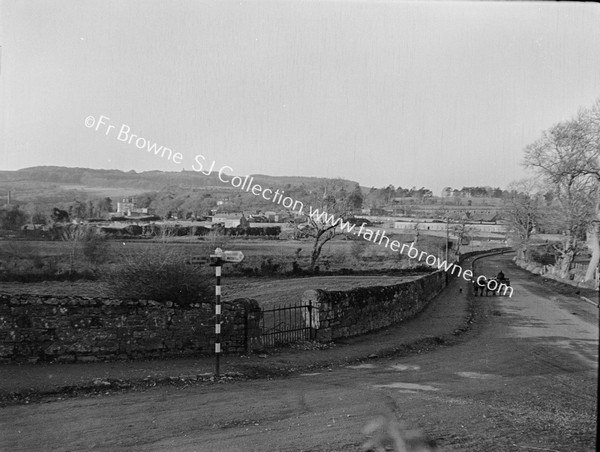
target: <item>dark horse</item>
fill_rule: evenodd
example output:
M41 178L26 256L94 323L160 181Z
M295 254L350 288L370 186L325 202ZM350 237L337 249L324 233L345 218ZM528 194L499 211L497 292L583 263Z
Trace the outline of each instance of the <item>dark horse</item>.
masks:
M495 291L488 288L488 282L494 278L488 278L482 275L474 278L472 282L474 294L476 296L482 296L484 295L488 296L490 292L495 295Z

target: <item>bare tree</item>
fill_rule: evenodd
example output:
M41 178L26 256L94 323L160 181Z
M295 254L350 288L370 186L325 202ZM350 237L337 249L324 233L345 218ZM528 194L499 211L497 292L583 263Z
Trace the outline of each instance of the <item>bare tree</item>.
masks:
M467 244L471 241L473 233L475 230L474 226L469 225L466 219L462 219L459 223L454 225L452 229L452 233L457 239L457 244L454 252L457 259L460 255L460 249L462 244Z
M70 263L69 268L69 276L73 273L78 251L81 249L82 243L86 238L88 234L87 228L81 225L73 224L64 228L62 232L62 240L66 242L69 250L69 259Z
M582 114L580 120L583 124L584 134L589 142L586 154L589 155L587 171L595 180L595 192L592 199L594 203L594 219L588 229L587 243L592 255L584 279L588 281L593 279L596 267L600 264L600 165L599 161L600 149L600 99L598 99L592 107L592 108Z
M561 250L560 274L566 276L577 251L577 241L581 239L582 231L588 233L588 242L592 252L592 258L585 279L591 279L600 258L600 162L600 99L589 109L583 109L572 119L555 125L543 133L541 138L526 148L524 164L535 171L551 185L560 204L560 216L562 220L565 237Z
M307 222L301 232L313 239L313 244L310 261L310 270L314 271L321 254L324 245L336 236L343 234L339 227L339 221L345 221L352 210L352 206L345 188L344 180L338 179L324 181L312 194L311 208L314 213L318 210L318 214L326 213L322 216L316 215L308 216ZM334 221L327 221L328 218Z
M510 184L508 188L509 194L505 201L505 207L503 215L508 223L509 234L517 246L518 258L526 261L529 257L529 248L531 244L532 237L542 217L540 195L535 192L535 183L531 180L523 180Z
M231 242L231 237L227 236L223 227L217 227L209 232L205 237L202 248L204 254L208 255L213 254L216 248L226 249Z
M592 197L595 193L595 187L592 180L588 177L576 177L569 175L558 184L555 191L557 203L547 217L550 223L556 226L563 231L563 240L561 246L555 246L554 248L558 256L558 267L559 275L564 278L568 276L571 265L581 248L581 244L585 243L585 236L586 232L592 224L593 216L593 208Z

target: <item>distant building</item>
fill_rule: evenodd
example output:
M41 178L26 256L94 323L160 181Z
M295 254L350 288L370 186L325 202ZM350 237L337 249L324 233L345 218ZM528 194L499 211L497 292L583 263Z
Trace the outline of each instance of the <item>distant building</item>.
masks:
M402 222L396 221L394 224L394 229L406 230L439 231L446 231L447 227L451 230L456 223L452 223L448 226L444 222ZM477 231L483 232L506 233L507 229L506 225L500 224L485 223L477 222L479 223L472 222L466 224L470 226L475 226Z
M126 215L130 215L132 210L134 209L134 204L130 202L118 202L117 205L117 213L123 214Z
M496 213L485 213L483 214L476 214L471 216L471 222L488 223L497 223L501 216Z
M282 232L283 231L292 231L296 228L293 224L289 223L257 223L251 222L247 225L252 229L253 228L258 228L262 229L267 228L280 228Z
M225 228L235 228L239 226L244 227L248 226L249 222L243 214L217 214L212 217L212 223L216 223L223 224Z
M372 207L370 208L362 209L360 213L364 215L376 216L381 215L385 215L388 213L393 212L393 209L380 208L376 207Z
M22 226L21 225L21 230L24 231L45 231L45 232L50 230L50 226L43 224L26 224Z
M231 201L229 197L225 197L225 198L216 201L217 206L221 206L230 205L231 203Z
M248 214L250 215L245 215L250 223L267 223L269 222L269 218L262 214Z
M154 209L135 207L135 198L124 198L122 202L117 202L117 214L121 214L125 216L140 215L154 215Z

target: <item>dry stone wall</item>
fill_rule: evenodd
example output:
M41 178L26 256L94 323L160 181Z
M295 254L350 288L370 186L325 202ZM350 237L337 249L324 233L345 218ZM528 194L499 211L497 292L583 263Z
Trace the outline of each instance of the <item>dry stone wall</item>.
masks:
M0 362L23 361L27 362L44 361L73 362L95 361L101 359L125 359L167 357L195 354L209 354L214 352L214 307L209 304L202 304L190 309L182 309L170 303L163 304L145 300L125 300L106 298L40 296L36 295L0 295ZM246 344L254 342L259 336L259 324L261 313L257 301L249 299L240 299L223 304L222 349L224 353L246 352Z
M199 305L189 309L182 309L170 303L163 304L152 301L68 296L12 295L0 294L0 362L34 362L38 361L81 362L108 359L127 359L169 357L214 353L214 307L210 304ZM311 303L312 309L304 312L305 323L313 329L317 340L324 341L359 335L404 321L416 315L446 286L446 274L442 270L415 280L396 285L360 288L344 291L308 290L303 294L303 305ZM240 299L223 304L222 347L223 353L239 353L261 348L261 311L256 300ZM461 255L461 263L464 259L480 252Z
M444 272L438 271L419 279L395 285L358 288L346 291L309 290L303 294L303 304L309 304L313 305L312 320L312 326L315 330L317 340L325 342L331 341L339 338L359 335L398 323L413 317L425 307L429 301L437 295L446 285L446 276Z

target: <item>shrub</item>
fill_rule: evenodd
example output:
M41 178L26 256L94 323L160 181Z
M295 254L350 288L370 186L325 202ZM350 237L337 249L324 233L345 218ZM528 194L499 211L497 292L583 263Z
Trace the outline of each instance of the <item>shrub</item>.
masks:
M85 258L93 265L97 265L106 262L109 254L108 243L105 235L95 229L89 229L82 243L82 251Z
M302 273L302 270L300 266L297 261L293 261L292 264L292 274L297 275Z
M21 226L25 224L27 219L27 215L21 210L17 207L13 206L7 206L9 207L0 211L0 228L12 231L16 231L20 229Z
M87 225L67 225L59 229L62 240L67 244L69 256L69 273L74 274L77 268L80 272L82 262L81 257L82 253L85 262L93 267L103 263L108 259L108 244L106 240L106 235L98 231L95 227Z
M272 275L277 273L279 269L280 265L280 264L273 263L273 262L272 258L268 257L270 258L263 258L263 262L262 260L261 265L260 271L262 275Z
M556 264L556 260L555 255L551 253L544 249L537 250L533 248L530 253L530 259L535 262L544 265L552 265Z
M150 245L121 255L122 264L116 268L106 272L103 277L107 284L111 295L116 297L153 300L162 303L170 301L182 307L188 307L194 303L211 301L213 292L209 276L203 273L199 267L188 264L189 256L182 254L176 249L164 243Z

